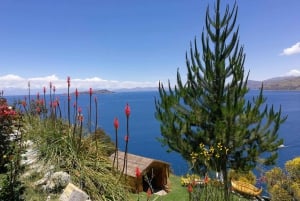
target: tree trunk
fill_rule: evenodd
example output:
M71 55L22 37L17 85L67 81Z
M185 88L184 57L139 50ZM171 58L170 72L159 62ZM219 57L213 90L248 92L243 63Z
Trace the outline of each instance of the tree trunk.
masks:
M224 201L230 201L230 197L228 196L230 196L229 191L229 184L227 172L226 164L225 162L222 166L222 170L221 170L223 175L224 181Z

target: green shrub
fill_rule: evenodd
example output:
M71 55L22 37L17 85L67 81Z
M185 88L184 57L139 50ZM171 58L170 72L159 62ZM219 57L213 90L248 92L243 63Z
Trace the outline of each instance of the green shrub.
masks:
M267 184L268 190L271 196L272 200L278 201L287 200L300 200L300 157L297 157L292 160L286 162L285 165L285 171L278 167L276 167L266 172Z
M229 174L229 179L237 180L249 183L255 185L256 183L256 177L253 172L249 171L242 171L230 170L228 174Z

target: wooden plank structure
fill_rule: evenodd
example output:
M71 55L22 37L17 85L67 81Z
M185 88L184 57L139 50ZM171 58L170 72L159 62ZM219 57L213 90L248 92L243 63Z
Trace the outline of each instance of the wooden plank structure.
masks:
M168 192L170 187L169 177L170 171L170 164L166 162L159 160L154 159L141 156L127 153L127 175L125 169L123 174L126 174L127 181L131 188L133 192L137 192L147 191L149 185L146 180L147 178L150 179L152 178L151 185L154 191L164 190ZM118 150L118 157L115 161L114 167L116 168L118 163L118 170L122 172L124 161L124 157L125 153ZM136 168L139 168L141 175L139 178L136 178ZM113 162L115 153L110 156L110 160Z

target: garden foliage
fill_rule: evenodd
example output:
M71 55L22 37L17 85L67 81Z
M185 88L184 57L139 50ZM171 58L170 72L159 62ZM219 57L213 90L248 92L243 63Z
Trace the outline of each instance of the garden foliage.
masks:
M300 157L297 157L292 160L286 162L285 165L285 170L282 169L278 167L276 167L266 172L266 178L268 189L269 194L271 195L272 201L276 201L291 200L299 201L300 199Z

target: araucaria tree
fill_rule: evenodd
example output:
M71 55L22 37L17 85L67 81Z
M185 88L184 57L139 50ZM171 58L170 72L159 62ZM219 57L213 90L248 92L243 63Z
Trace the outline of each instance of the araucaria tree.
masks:
M221 13L220 0L218 0L211 15L209 6L207 7L204 30L201 36L201 45L202 51L198 51L197 42L191 44L190 52L186 54L187 77L186 81L182 81L179 71L177 71L177 83L173 88L169 82L167 89L161 82L159 86L159 98L155 100L156 110L156 117L161 123L160 127L162 136L161 142L172 150L178 152L193 165L195 171L212 171L221 172L223 176L225 197L227 201L229 184L227 174L228 169L243 170L252 170L259 161L266 165L270 165L276 163L278 146L284 142L278 136L279 127L287 118L282 116L280 107L278 111L266 104L266 99L263 95L263 86L258 93L249 100L246 96L249 91L247 84L249 73L245 74L244 66L245 56L243 49L239 44L239 27L235 28L238 10L236 3L231 10L227 4L225 11Z

